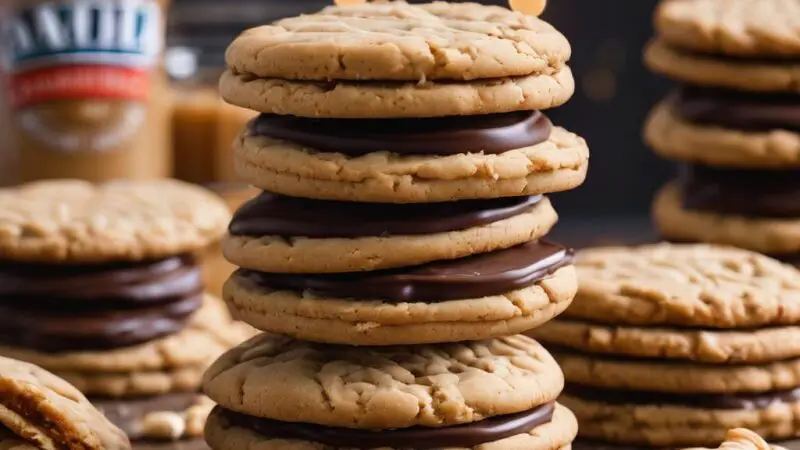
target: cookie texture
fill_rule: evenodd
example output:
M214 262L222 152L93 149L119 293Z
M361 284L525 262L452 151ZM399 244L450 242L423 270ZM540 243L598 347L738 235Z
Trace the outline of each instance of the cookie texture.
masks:
M337 427L369 429L404 428L414 426L440 427L473 422L494 416L524 411L555 400L564 385L562 373L548 352L532 339L520 335L489 340L430 346L363 348L309 343L274 334L262 334L226 353L207 371L203 384L205 393L224 408L248 415L285 421L297 421Z
M800 56L800 3L794 0L683 0L661 2L655 14L655 24L658 35L672 45L698 52L730 55L740 57L793 57Z
M234 105L260 112L305 117L340 118L415 118L486 114L528 110L544 110L562 105L573 95L575 87L572 71L566 66L554 74L541 74L462 82L431 81L427 82L377 82L365 83L342 81L319 82L307 81L293 81L280 78L258 78L251 75L235 73L229 70L222 75L220 82L220 91L224 100Z
M555 126L548 141L531 147L513 150L499 154L463 154L448 156L404 156L378 151L359 157L350 157L337 153L320 153L290 143L259 136L251 136L245 131L235 144L236 164L239 175L247 182L264 190L291 196L331 200L389 203L419 203L541 194L572 189L581 185L585 179L588 167L589 151L585 141L581 137Z
M207 294L202 308L194 315L186 327L178 333L140 345L109 350L57 353L44 353L24 348L0 346L0 354L26 361L52 371L108 373L150 371L208 364L225 351L253 336L255 332L249 326L233 321L221 300Z
M421 235L365 237L359 238L316 238L273 236L254 237L246 236L226 236L223 241L223 251L227 260L240 267L271 273L326 273L368 271L417 265L435 261L455 259L512 247L544 237L557 222L558 217L549 200L545 198L527 211L513 217L482 226L448 232Z
M766 392L793 389L800 385L800 358L759 365L713 365L684 362L602 357L595 355L564 351L553 351L553 355L561 367L566 378L572 383L599 388L646 391L683 394L691 393L718 394L742 392Z
M670 325L725 329L785 325L795 325L800 319L800 272L796 269L765 256L749 251L703 244L693 245L658 244L632 248L614 247L591 249L578 253L576 263L581 286L572 307L565 312L566 317L616 325Z
M212 193L201 188L172 180L144 181L117 181L98 186L74 179L38 182L0 190L0 252L5 260L52 263L60 262L77 263L98 263L112 261L154 259L200 250L223 235L230 215L224 203Z
M262 330L289 335L299 339L322 342L357 345L382 345L415 344L484 339L523 332L545 323L565 310L578 290L574 267L568 266L558 270L551 276L529 287L499 295L479 298L427 303L392 303L379 300L358 300L321 297L309 292L284 291L264 289L235 274L224 286L224 296L234 317Z
M570 45L564 36L549 24L537 18L496 6L486 6L475 3L459 3L436 2L420 5L410 5L404 2L386 2L344 6L330 6L316 13L280 20L271 25L245 31L229 46L226 57L228 67L237 73L263 78L279 78L297 80L391 80L410 81L439 80L466 80L555 73L563 68L571 53Z
M106 373L98 372L54 371L60 376L72 384L87 396L119 398L158 395L175 392L192 392L197 390L200 385L204 370L208 367L208 363L203 365L185 366L171 369L147 371Z
M557 404L551 422L535 428L528 433L518 435L498 441L486 443L476 447L466 448L449 448L449 450L501 450L514 449L537 450L570 450L570 445L577 433L578 425L574 415L566 408ZM232 448L258 448L262 450L337 450L333 447L315 442L283 439L261 435L250 430L230 425L224 419L212 414L207 423L205 436L210 446L215 450L222 450Z
M49 372L32 365L0 356L0 423L19 437L39 448L47 450L66 449L102 449L115 450L130 449L130 444L124 433L107 421L103 415L73 386Z
M785 254L790 255L800 252L800 219L780 219L752 218L741 216L730 216L685 209L682 204L680 190L675 182L663 188L658 194L653 206L653 219L662 236L671 239L690 241L698 241L735 246L778 256ZM797 305L784 305L790 309L787 320L798 320L793 310ZM796 303L796 292L788 297Z
M695 85L724 88L747 92L791 93L800 90L800 64L789 61L744 60L692 53L673 48L660 39L657 39L647 45L644 56L645 63L652 71L675 80Z
M800 167L800 134L794 131L777 129L769 131L744 131L714 126L696 125L682 119L673 111L667 101L654 108L645 125L645 140L661 156L673 160L704 163L708 165L756 169L776 169L787 170Z
M588 353L634 357L690 361L714 364L757 364L800 357L800 326L771 327L752 330L730 331L652 327L639 327L606 325L566 319L556 319L526 334L544 343Z
M729 428L746 427L767 438L778 441L795 437L797 423L800 418L800 404L773 404L763 409L743 410L707 410L676 406L663 405L655 406L616 404L589 401L565 394L561 401L574 412L580 421L580 432L582 437L624 444L676 448L674 447L705 445L715 448L730 435L725 432ZM756 446L754 441L741 442L745 436L734 438L740 445L733 448L732 443L723 444L722 449L734 448L744 450L770 450L769 446Z

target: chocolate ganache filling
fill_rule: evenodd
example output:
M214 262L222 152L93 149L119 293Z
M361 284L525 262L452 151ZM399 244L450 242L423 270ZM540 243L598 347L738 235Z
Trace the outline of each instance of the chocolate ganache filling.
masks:
M587 400L612 404L655 405L665 405L682 406L705 409L736 410L750 410L765 409L774 404L784 404L800 402L800 387L794 389L759 393L698 394L682 394L600 388L585 386L573 383L568 383L565 388L564 393L571 396Z
M696 165L685 165L681 167L680 182L684 208L723 214L739 215L751 217L800 219L800 170L776 171L765 171L722 169Z
M497 441L528 432L551 421L555 407L554 403L549 403L521 413L499 416L468 424L442 428L428 428L416 426L412 428L374 431L329 427L313 424L284 422L248 416L218 407L211 413L221 418L223 423L250 430L267 437L315 442L337 448L353 448L360 449L389 448L404 449L471 448L483 444Z
M136 263L72 266L18 263L0 263L0 343L47 352L109 349L134 345L180 331L191 316L202 304L202 283L200 271L192 256L180 256L161 260Z
M573 252L559 245L543 241L524 244L511 248L449 261L438 261L414 267L368 272L332 274L273 274L241 269L236 273L240 281L253 287L307 291L316 295L336 298L377 299L398 302L435 302L497 295L531 286L551 275L559 269L572 263Z
M767 131L777 129L800 131L800 94L787 94L747 93L721 89L692 86L683 86L672 97L673 109L683 118L693 123L704 125L712 125L746 131Z
M431 234L459 230L486 225L518 215L533 207L542 200L542 196L513 197L489 200L470 200L430 204L377 204L318 200L290 197L264 192L241 207L235 214L229 228L231 235L262 236L266 235L297 236L316 238L330 238L335 237L350 238L370 236Z
M517 112L472 116L458 116L438 118L390 119L319 119L263 114L250 124L250 134L291 142L322 152L333 152L353 156L361 156L372 152L384 151L401 154L449 155L467 153L480 153L497 154L538 144L548 140L553 124L539 111L521 111Z

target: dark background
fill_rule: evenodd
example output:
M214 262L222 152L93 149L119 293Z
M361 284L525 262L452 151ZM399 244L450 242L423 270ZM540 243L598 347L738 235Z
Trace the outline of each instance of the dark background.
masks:
M651 199L656 189L670 177L673 170L670 164L657 159L642 143L641 128L649 108L662 97L669 87L669 83L647 72L641 61L642 48L652 34L651 17L656 0L627 1L611 0L550 0L543 18L552 23L569 38L573 47L572 67L576 77L576 95L565 106L547 112L554 122L586 138L592 152L591 167L588 182L576 191L553 196L562 218L562 227L583 229L592 228L594 234L607 232L640 233L645 226ZM333 0L271 0L224 2L216 0L176 0L172 15L171 45L198 45L204 48L203 60L206 65L221 65L223 49L239 30L283 17L316 10L331 4ZM502 0L487 0L483 3L505 4Z

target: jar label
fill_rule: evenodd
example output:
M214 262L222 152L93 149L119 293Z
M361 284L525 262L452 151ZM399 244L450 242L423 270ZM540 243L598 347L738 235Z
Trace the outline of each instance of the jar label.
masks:
M7 44L4 59L10 105L17 109L36 104L57 100L85 98L143 100L149 95L149 75L161 52L163 43L161 7L153 0L63 0L30 4L17 8L3 24L3 37Z

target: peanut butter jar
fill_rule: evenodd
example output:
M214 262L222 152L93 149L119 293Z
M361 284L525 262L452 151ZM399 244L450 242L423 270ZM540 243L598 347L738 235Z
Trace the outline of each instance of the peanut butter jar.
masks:
M5 96L9 110L9 134L18 155L21 181L49 178L78 178L93 181L102 181L119 178L157 178L171 176L171 95L161 61L168 4L167 0L3 0L5 37L2 42L6 73Z

